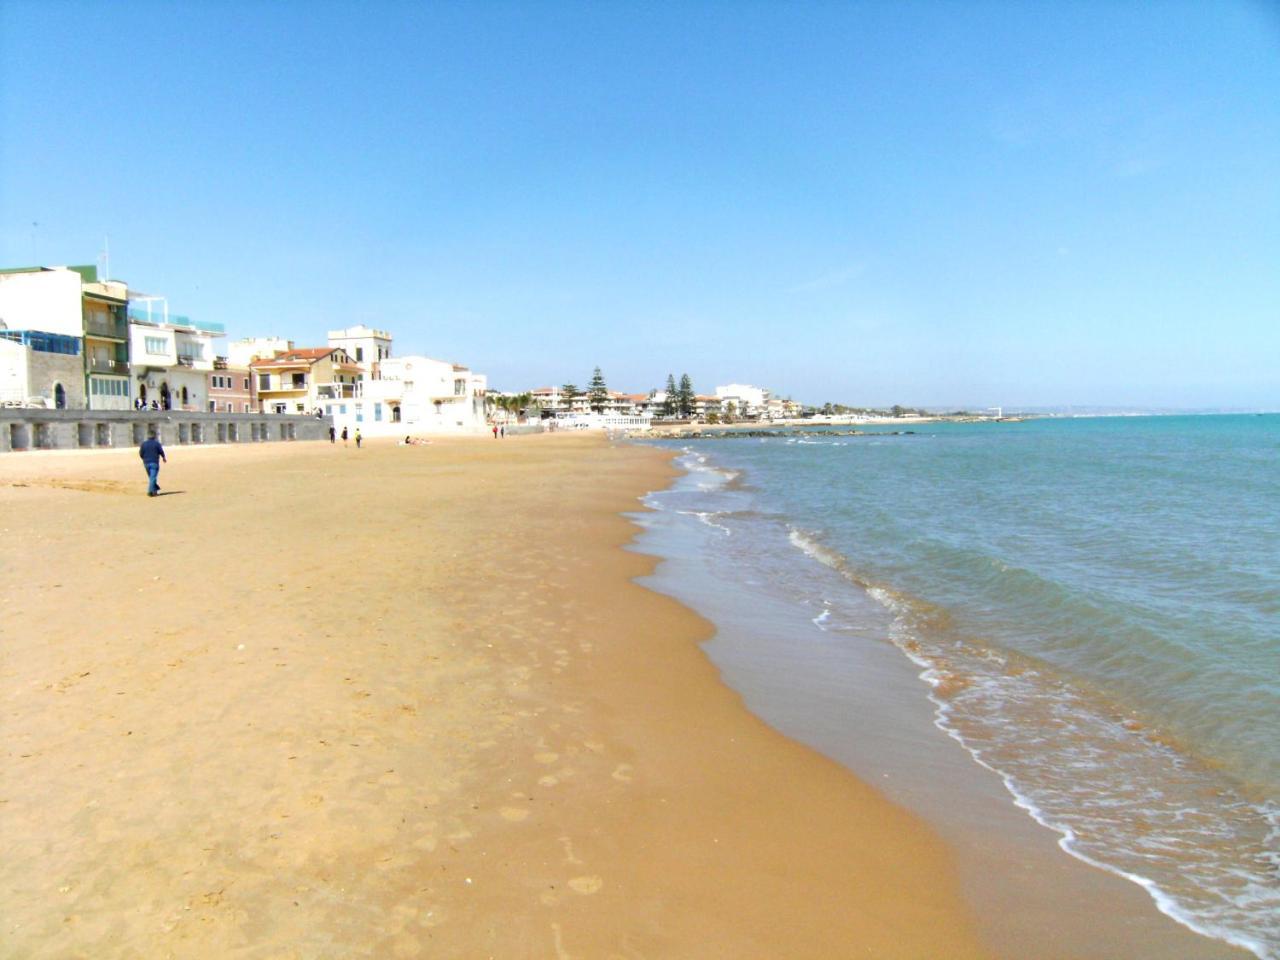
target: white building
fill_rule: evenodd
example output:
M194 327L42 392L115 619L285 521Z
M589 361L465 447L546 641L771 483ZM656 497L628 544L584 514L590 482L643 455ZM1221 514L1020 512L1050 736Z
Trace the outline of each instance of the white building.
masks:
M250 337L231 342L227 347L227 360L229 366L237 368L248 368L252 361L259 359L268 359L279 353L294 350L294 341L276 337Z
M127 284L117 281L99 280L96 266L22 268L0 272L0 326L5 340L19 348L5 347L0 370L5 403L68 409L129 409L130 399L127 326L126 321Z
M391 358L392 352L392 335L386 331L377 330L361 324L350 328L328 331L328 346L338 348L342 348L364 372L363 380L376 380L381 376L380 365L383 360Z
M208 409L209 372L214 369L215 340L225 335L221 324L195 322L184 316L169 315L166 303L161 310L154 306L161 298L138 297L130 301L129 326L131 369L137 398L147 405L153 404L160 409L203 411Z
M422 356L392 358L385 354L379 362L375 352L371 361L379 364L380 378L360 380L351 401L324 402L323 413L333 417L336 429L360 430L363 436L398 436L428 434L478 434L487 430L485 402L488 378L463 366Z
M743 384L731 384L717 387L715 393L720 402L721 409L725 414L729 413L731 404L734 415L741 417L759 417L767 414L770 391L764 388Z

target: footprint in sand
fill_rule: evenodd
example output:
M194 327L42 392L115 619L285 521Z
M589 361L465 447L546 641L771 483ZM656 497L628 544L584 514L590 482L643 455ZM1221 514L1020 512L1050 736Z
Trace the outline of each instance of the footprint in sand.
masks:
M528 818L530 811L526 808L520 807L507 806L500 808L499 812L502 818L510 822L519 822Z
M610 776L616 781L627 783L631 783L633 769L630 764L623 763L618 765Z
M597 875L584 875L572 879L568 881L569 887L576 892L583 895L591 895L596 893L603 887L603 879Z

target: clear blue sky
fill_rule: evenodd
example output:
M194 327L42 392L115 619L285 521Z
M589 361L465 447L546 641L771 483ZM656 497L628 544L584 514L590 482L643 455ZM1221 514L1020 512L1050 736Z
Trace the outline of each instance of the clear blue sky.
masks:
M643 392L687 371L702 392L731 381L758 383L806 402L937 404L1099 404L1280 406L1280 5L1261 2L937 3L130 3L0 0L0 265L94 262L109 235L112 275L169 298L173 311L224 322L231 337L275 334L318 345L329 328L364 322L393 330L398 354L419 352L472 365L505 390L587 380L598 363L612 388Z

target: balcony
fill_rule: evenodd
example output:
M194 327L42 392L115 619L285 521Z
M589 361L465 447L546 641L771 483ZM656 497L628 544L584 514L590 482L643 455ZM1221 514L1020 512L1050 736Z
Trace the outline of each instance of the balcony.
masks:
M89 358L89 373L124 375L129 375L129 365L127 362L106 360L97 358Z
M90 317L85 320L84 326L85 334L89 336L123 340L127 339L127 333L126 324L108 319L104 320L97 317Z
M324 400L328 400L351 399L355 397L355 385L351 384L335 384L325 384L317 386L317 399Z
M188 356L179 356L176 363L180 366L189 368L194 366L195 358Z

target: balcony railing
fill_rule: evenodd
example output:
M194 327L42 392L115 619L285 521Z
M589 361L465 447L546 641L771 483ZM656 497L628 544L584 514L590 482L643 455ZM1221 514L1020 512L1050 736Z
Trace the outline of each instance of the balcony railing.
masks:
M97 358L90 358L89 365L89 369L91 373L106 373L120 375L129 375L129 364L126 362L105 360Z
M193 367L196 358L188 356L179 356L177 359L177 365L185 367Z
M355 397L355 385L349 384L325 384L317 386L317 398L323 400L351 399Z
M123 340L127 338L126 324L108 320L102 320L95 318L90 318L85 320L85 332L92 336L100 336Z

